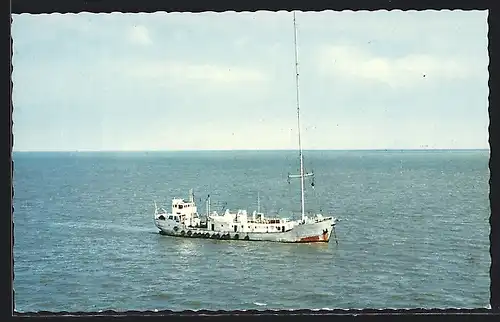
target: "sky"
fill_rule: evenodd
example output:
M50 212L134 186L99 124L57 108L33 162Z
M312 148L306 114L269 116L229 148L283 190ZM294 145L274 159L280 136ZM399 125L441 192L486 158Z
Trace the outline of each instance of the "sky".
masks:
M13 117L14 151L187 150L297 149L297 137L293 17L292 12L256 12L194 13L30 14L13 15ZM488 149L488 66L487 11L429 11L350 11L296 12L302 144L304 149Z

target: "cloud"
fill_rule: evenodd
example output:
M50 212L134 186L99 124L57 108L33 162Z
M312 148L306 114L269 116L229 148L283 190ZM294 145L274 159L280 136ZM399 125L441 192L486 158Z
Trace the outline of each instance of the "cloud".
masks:
M152 43L152 41L150 37L148 29L144 26L140 25L137 25L132 27L129 31L128 36L129 40L133 43L141 45L148 45Z
M130 76L142 78L162 82L162 81L201 82L208 82L222 84L230 84L246 82L247 83L258 83L268 80L268 75L264 72L258 69L234 66L228 66L212 64L195 64L179 61L157 61L155 62L146 62L136 65L136 67L127 69Z
M249 38L247 37L238 37L234 42L234 46L238 48L242 48L246 47L249 43Z
M412 86L427 79L440 80L466 79L474 75L475 70L471 69L469 64L452 57L444 58L426 54L409 54L405 56L390 58L378 56L354 46L324 46L319 51L319 69L324 73L336 76L348 77L382 82L392 87L405 87Z
M297 149L297 140L292 121L290 125L280 120L267 123L239 123L227 122L222 119L216 122L208 122L197 124L171 124L171 126L150 126L132 136L127 136L127 140L120 139L122 133L115 131L103 130L106 144L103 149L112 149L117 146L124 150L205 150L218 149L222 150L241 149L272 149L278 147ZM191 135L178 135L182 132Z

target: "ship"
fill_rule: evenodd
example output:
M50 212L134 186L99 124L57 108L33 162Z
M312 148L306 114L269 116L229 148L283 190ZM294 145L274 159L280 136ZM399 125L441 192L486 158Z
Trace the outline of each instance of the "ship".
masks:
M189 238L199 238L223 240L262 241L288 243L329 243L333 232L336 244L338 243L335 232L335 228L339 218L332 216L325 216L320 213L311 215L306 213L305 204L305 179L314 178L314 172L305 172L304 157L301 139L298 58L296 16L294 11L293 16L295 55L296 108L297 114L299 163L300 167L299 174L288 174L288 181L292 178L300 179L301 217L296 219L269 216L260 211L260 199L258 199L258 209L249 214L247 210L241 209L234 211L227 209L221 213L211 210L211 199L209 194L206 201L205 214L199 214L192 188L187 199L173 197L170 212L158 207L155 200L154 205L154 222L161 235Z

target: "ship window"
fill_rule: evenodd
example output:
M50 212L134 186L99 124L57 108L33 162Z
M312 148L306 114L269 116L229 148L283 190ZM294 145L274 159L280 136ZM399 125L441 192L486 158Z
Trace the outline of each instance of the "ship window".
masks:
M221 226L222 227L223 227L222 223Z
M241 224L241 228L244 228L243 224L242 226Z
M183 206L181 205L177 206L180 208L178 209L183 209Z
M169 220L173 219L173 217L171 214L169 217L168 215L168 219L171 219Z
M172 207L177 208L177 205L176 204Z

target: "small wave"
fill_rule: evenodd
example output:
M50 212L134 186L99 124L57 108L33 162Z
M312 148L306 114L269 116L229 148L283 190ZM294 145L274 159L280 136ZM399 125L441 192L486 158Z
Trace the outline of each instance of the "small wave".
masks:
M195 309L193 308L197 309L201 307L202 306L202 302L194 300L193 301L189 301L187 304L192 308Z
M265 303L255 302L252 304L259 306L267 306L267 304Z
M334 296L334 295L329 293L325 293L313 292L314 293L309 293L301 295L298 296L298 299L301 300L323 300Z
M149 296L157 299L168 299L172 297L171 294L165 293L155 293L157 294L153 294Z

